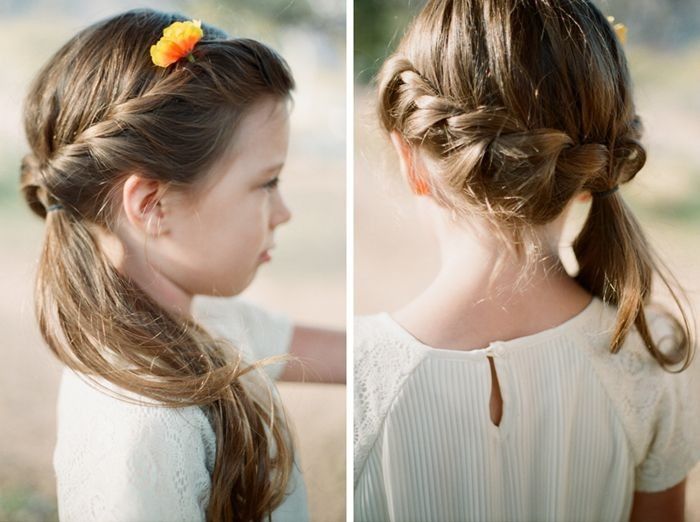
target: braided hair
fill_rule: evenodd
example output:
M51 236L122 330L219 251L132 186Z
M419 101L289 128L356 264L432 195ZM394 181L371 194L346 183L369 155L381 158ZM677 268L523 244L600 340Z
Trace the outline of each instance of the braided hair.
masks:
M691 362L692 346L687 316L669 281L673 277L649 245L641 227L620 193L608 190L633 179L646 162L646 152L640 142L642 126L633 103L629 73L624 52L609 22L589 0L429 0L407 31L395 52L385 61L378 75L378 113L385 131L398 133L430 165L422 179L435 201L464 219L476 215L484 219L504 245L502 252L523 258L522 274L527 276L543 251L538 228L560 216L574 196L584 191L611 193L606 198L593 198L589 215L573 246L580 267L575 279L592 294L618 306L618 315L610 350L617 353L630 329L635 325L651 354L665 367L682 360L682 370ZM677 329L676 353L663 353L651 337L643 311L650 298L653 273L658 273L681 311L683 326L669 314Z

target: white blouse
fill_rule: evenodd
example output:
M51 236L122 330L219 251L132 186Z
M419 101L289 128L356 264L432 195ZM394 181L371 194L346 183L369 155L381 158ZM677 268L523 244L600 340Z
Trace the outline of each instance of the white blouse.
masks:
M617 310L596 296L582 313L553 328L512 340L491 342L487 348L465 351L432 348L415 339L386 313L356 318L355 331L354 513L356 521L628 521L634 491L654 492L666 489L680 482L700 457L699 401L690 394L690 369L678 375L665 372L647 351L637 331L631 331L619 353L612 355L608 349ZM499 427L490 420L491 371L487 356L493 357L504 406ZM653 337L659 341L671 326L662 316L647 312Z
M91 521L112 522L196 522L205 520L216 453L216 437L205 412L197 406L171 409L156 406L151 400L131 393L126 395L141 400L142 404L130 404L111 397L87 384L74 372L66 368L63 373L58 400L58 429L53 461L56 476L59 517L62 522ZM193 313L212 333L231 340L244 354L244 358L250 361L288 352L293 324L285 317L272 314L241 299L196 297L193 306ZM285 501L272 515L272 521L305 521L309 519L305 487L298 465L295 465ZM272 378L277 377L283 368L283 363L266 368Z

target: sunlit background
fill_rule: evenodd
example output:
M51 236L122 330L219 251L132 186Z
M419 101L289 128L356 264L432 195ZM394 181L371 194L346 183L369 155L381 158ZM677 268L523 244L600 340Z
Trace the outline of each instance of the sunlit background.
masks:
M57 521L54 478L51 461L55 438L55 404L61 368L41 340L33 315L32 285L43 234L43 222L30 213L18 196L19 163L27 148L21 124L22 101L30 80L42 64L70 37L89 24L131 8L146 7L175 12L219 26L233 36L253 37L272 46L286 58L297 80L288 163L282 175L280 188L294 215L292 221L277 231L272 263L262 268L256 280L244 295L257 304L286 313L301 323L344 329L345 299L345 0L276 0L146 1L72 0L54 1L8 0L0 4L0 27L5 43L2 61L0 91L0 273L0 330L3 335L0 370L0 521ZM299 435L301 464L307 484L312 519L322 521L345 520L345 386L282 383L282 393Z
M628 26L626 51L635 88L636 104L645 126L644 144L648 154L648 163L629 185L623 185L620 191L642 223L653 245L681 283L692 303L696 323L700 325L700 274L697 263L700 253L700 90L700 5L696 0L610 0L597 2L602 11ZM429 283L436 272L438 261L433 238L417 217L413 199L399 174L397 161L386 137L380 132L375 112L373 77L384 58L395 48L407 23L425 2L414 0L354 0L355 101L354 202L355 241L354 271L356 315L395 309L412 298ZM691 476L688 492L688 520L700 520L700 468L696 467ZM654 298L667 304L670 298L666 292L657 292ZM655 291L662 290L657 282Z

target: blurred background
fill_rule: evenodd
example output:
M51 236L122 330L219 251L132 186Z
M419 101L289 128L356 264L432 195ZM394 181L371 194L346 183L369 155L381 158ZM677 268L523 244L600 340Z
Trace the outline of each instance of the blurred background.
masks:
M697 145L700 127L700 2L693 0L601 0L596 3L602 11L628 26L626 51L635 88L636 104L645 126L644 144L648 154L647 164L629 185L621 185L621 192L646 230L650 241L679 281L690 299L695 322L700 325L700 272L696 264L700 254L700 149ZM373 78L384 58L395 49L408 22L425 3L420 0L354 0L354 81L355 85L354 136L354 202L355 248L354 252L355 314L366 314L394 310L413 297L431 281L438 267L432 236L417 216L415 202L398 171L398 163L387 137L379 129L375 108ZM688 520L700 520L700 467L696 467L691 475L688 491ZM583 206L573 213L568 236L574 235L589 207ZM656 281L654 299L668 304L669 296Z
M142 7L178 12L220 27L233 36L253 37L272 46L286 58L297 80L289 157L279 185L295 217L278 232L273 262L262 267L254 284L243 294L258 305L287 314L299 322L333 328L345 328L345 115L345 0L155 0L144 3L128 0L6 0L0 4L0 29L7 43L0 72L0 137L0 265L0 330L3 334L0 374L0 521L57 521L54 478L51 460L55 441L55 407L61 367L42 342L34 318L32 296L34 275L43 237L43 222L27 210L18 193L19 163L28 148L22 131L22 101L29 83L42 64L71 36L89 24L128 9ZM312 521L345 520L345 386L283 383L280 388L299 437L301 464L307 484Z

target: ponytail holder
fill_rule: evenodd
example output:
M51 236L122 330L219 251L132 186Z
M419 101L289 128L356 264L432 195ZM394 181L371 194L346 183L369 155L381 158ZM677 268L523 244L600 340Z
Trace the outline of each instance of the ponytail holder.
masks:
M46 208L46 213L48 213L55 210L60 210L64 209L63 205L59 204L53 204Z
M599 199L604 198L614 193L619 190L619 185L617 185L609 189L604 191L596 192L592 192L591 195Z
M163 35L157 43L151 46L150 53L153 63L157 66L165 68L185 57L191 62L195 61L192 51L197 43L203 36L200 19L182 22L174 22L163 30Z

